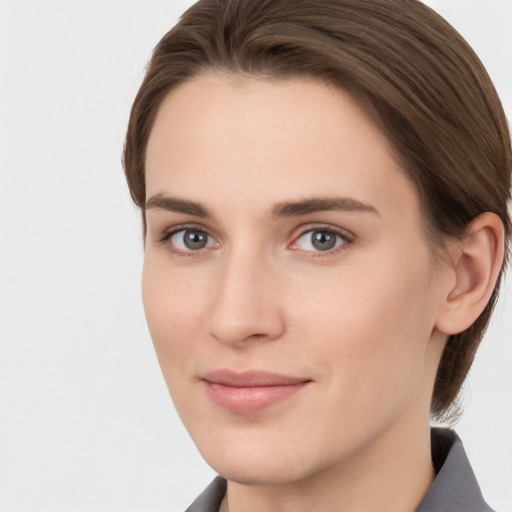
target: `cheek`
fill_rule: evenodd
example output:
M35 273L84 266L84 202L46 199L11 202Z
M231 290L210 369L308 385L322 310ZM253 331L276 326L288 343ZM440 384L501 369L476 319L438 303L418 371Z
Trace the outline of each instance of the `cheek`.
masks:
M203 280L184 277L180 271L172 271L165 262L159 263L157 258L148 253L145 258L142 277L142 293L145 312L148 325L160 365L169 386L171 385L170 378L178 373L174 369L187 370L187 365L201 337L202 315L202 306L200 298L205 296L204 291L200 289L204 284Z
M344 405L358 409L362 407L371 412L378 407L388 407L394 402L403 401L416 385L421 373L434 319L428 262L420 253L420 257L399 260L398 255L381 260L386 264L365 266L359 270L353 267L336 273L313 288L304 286L305 292L298 297L293 308L296 315L293 324L300 325L300 338L310 342L305 348L309 359L326 368L324 374L328 376L328 392L331 400L344 400Z

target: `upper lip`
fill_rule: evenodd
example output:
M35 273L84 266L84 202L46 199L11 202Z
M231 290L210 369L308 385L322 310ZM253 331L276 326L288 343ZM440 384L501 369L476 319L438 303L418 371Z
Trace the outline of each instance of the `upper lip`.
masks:
M253 387L276 386L282 386L293 385L308 382L312 379L298 377L293 377L271 372L255 370L241 372L237 372L227 369L222 369L205 373L201 376L202 380L212 383L235 387Z

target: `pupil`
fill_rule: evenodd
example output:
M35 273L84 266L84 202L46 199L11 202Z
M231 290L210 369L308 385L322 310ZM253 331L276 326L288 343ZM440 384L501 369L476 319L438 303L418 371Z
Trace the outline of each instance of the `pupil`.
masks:
M194 250L200 249L206 246L207 241L207 237L206 233L198 231L187 231L184 235L184 242L185 246L189 249Z
M335 246L336 242L336 236L332 233L324 231L314 231L312 235L312 245L317 249L321 251L325 251L331 249Z

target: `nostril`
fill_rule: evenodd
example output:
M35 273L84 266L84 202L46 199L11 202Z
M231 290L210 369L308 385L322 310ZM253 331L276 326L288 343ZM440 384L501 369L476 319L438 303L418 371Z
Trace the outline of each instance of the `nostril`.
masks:
M246 339L254 338L256 339L260 339L265 337L268 335L257 333L255 334L249 335Z
M261 325L254 329L250 324L218 325L214 325L210 331L211 337L218 342L225 345L231 345L246 346L256 342L264 342L273 340L279 338L282 334L284 330L283 323L276 319L272 322L268 321L268 330L262 330Z
M238 336L233 333L212 333L211 336L217 341L223 343L230 342L231 337L231 343L235 343L237 342L242 343L246 342L251 341L263 340L270 337L268 334L262 333L257 333L251 334L244 336L243 334Z

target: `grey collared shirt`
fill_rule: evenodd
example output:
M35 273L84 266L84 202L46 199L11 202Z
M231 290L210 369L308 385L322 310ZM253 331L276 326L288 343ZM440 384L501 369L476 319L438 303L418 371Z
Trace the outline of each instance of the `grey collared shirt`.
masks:
M455 433L449 429L433 428L431 432L432 456L435 471L437 475L435 481L416 512L494 512L485 502L465 452L461 441ZM218 512L222 500L226 491L226 480L217 476L212 482L185 512Z

